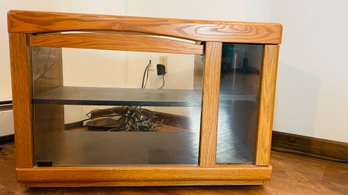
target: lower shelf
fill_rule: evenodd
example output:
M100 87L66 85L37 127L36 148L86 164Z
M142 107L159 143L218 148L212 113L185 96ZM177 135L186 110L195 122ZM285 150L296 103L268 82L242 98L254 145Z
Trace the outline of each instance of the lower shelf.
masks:
M52 137L46 142L37 142L34 148L37 148L35 157L36 161L51 161L54 166L108 166L117 165L166 164L185 164L198 165L199 134L188 132L115 132L65 131ZM224 154L219 156L218 161L226 162L245 163L252 163L253 158L246 149L244 144L237 141L233 143L228 143L224 149L220 152Z
M102 166L125 165L160 165L164 164L189 165L198 165L199 141L199 119L190 119L184 116L180 117L174 117L175 115L162 116L164 113L158 117L164 119L164 126L155 132L124 132L88 131L87 129L79 128L64 130L64 125L60 124L56 130L41 127L36 130L34 138L35 161L49 161L53 163L53 166ZM257 103L250 101L235 101L221 107L220 108L222 114L219 117L219 124L217 150L217 164L253 164L255 161L255 152L257 116L254 111L257 107ZM49 125L39 121L62 121L59 115L54 115L50 120L43 118L34 124L41 125ZM51 108L51 105L40 105L42 106ZM196 117L200 114L194 114ZM175 124L181 124L176 127Z
M90 132L92 131L75 132L70 130L57 135L48 142L36 147L37 148L45 148L36 154L36 161L52 161L53 166L87 166L114 165L121 164L125 165L134 164L198 164L198 143L195 143L197 136L191 133L165 132Z

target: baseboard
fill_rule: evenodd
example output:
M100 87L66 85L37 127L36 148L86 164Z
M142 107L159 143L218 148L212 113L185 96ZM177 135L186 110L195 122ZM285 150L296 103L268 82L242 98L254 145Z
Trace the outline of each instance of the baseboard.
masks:
M14 142L14 136L12 133L11 135L1 136L0 137L0 144L9 143L10 142Z
M341 142L322 139L304 136L287 133L275 131L273 131L272 138L272 149L279 150L285 149L289 151L297 151L300 153L316 157L322 157L326 158L330 160L334 160L348 162L348 143Z
M12 101L11 100L8 100L4 101L0 101L0 105L12 105Z
M11 140L11 136L12 138L14 133L13 122L13 114L11 101L0 101L0 141L3 140L7 142L7 140Z

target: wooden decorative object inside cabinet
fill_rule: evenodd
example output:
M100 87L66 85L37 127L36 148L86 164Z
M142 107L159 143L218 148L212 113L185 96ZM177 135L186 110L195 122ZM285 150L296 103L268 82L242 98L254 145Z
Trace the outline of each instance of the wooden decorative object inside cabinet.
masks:
M13 104L15 128L17 180L29 187L88 186L154 186L189 185L261 185L271 178L270 152L278 53L282 30L281 24L135 17L30 11L9 11L8 16L8 28L10 44ZM164 56L168 64L159 65L159 58ZM164 69L155 71L156 67Z

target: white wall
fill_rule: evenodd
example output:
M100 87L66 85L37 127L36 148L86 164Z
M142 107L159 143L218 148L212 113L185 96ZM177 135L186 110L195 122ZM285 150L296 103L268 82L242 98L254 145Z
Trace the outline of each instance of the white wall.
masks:
M348 142L348 105L346 101L348 97L348 61L345 54L348 50L348 38L346 34L348 27L346 19L348 18L348 2L344 0L336 0L332 1L324 0L320 1L308 0L304 1L296 0L276 1L278 0L255 1L251 0L247 1L238 0L226 1L187 1L183 0L171 1L150 0L146 1L136 0L128 0L126 6L126 14L131 15L179 18L207 19L220 20L263 21L281 22L284 26L283 37L283 42L281 46L279 64L274 125L274 130L320 138Z
M274 130L327 139L348 142L348 58L347 54L348 50L348 39L347 35L348 29L348 1L344 0L323 0L319 1L311 0L302 1L298 0L292 0L282 1L272 0L271 19L276 22L283 23L283 42L281 46L279 64L276 103L274 125Z
M269 4L270 0L217 0L213 1L207 0L204 1L200 0L177 0L173 1L165 0L126 0L126 15L143 16L177 18L202 19L217 20L221 20L264 21L268 21L270 8Z
M10 10L19 9L23 10L52 11L84 13L108 14L121 15L125 15L125 0L120 0L116 1L112 0L95 1L91 0L54 0L46 1L24 0L13 0L9 1L0 1L0 56L0 101L8 100L12 99L11 91L11 87L9 53L7 26L7 12ZM72 82L76 82L76 80L69 80L75 77L69 77L65 78L65 82L71 83ZM75 57L79 57L80 53L76 55L78 56L73 56L73 58L65 58L64 61L72 61ZM116 55L115 60L119 60ZM89 61L89 63L93 63L93 61ZM79 66L77 63L76 66ZM83 66L81 63L80 66Z
M150 1L128 0L126 14L131 15L163 17L226 20L257 21L270 21L282 23L284 28L283 35L283 42L281 46L279 64L274 125L274 130L332 140L348 142L348 98L348 59L346 55L348 48L348 38L346 34L348 30L347 20L348 16L348 2L344 0L336 0L332 1L324 0L320 1L308 0L304 1L296 0L279 1L275 0L263 1L241 1L237 0L231 1L186 1L182 0L172 1L148 0Z
M125 15L125 0L120 0L116 1L110 0L99 1L87 0L55 0L45 1L23 0L14 0L10 1L0 1L0 44L0 75L0 101L12 99L11 89L10 68L8 39L7 26L7 11L17 9L22 10L53 11L62 12L85 13L120 15ZM114 52L106 51L100 52L89 50L85 50L63 49L63 54L64 85L70 85L93 86L110 86L111 83L117 83L123 86L125 82L125 54L122 52ZM84 117L84 110L79 106L70 107L66 105L65 114L66 123L78 120ZM105 67L97 72L93 69L95 64ZM121 66L119 73L116 68Z
M13 119L13 114L12 110L0 110L0 137L9 135L13 134L14 130Z
M346 34L348 27L346 20L348 16L348 2L344 0L323 1L305 0L307 1L291 0L278 1L274 0L257 1L253 0L231 0L201 1L195 0L189 1L179 0L175 1L147 0L99 1L94 5L93 1L79 0L72 1L66 0L54 0L37 3L31 0L17 0L13 1L0 1L0 39L0 67L0 100L6 100L11 98L6 21L6 12L10 9L26 9L73 12L98 13L162 17L222 20L259 21L272 21L282 23L284 28L283 37L280 53L274 126L274 130L334 140L348 142L348 91L348 61L345 56L348 50L348 42ZM125 54L126 63L137 63L146 58L142 55L135 58ZM123 80L128 83L127 76Z

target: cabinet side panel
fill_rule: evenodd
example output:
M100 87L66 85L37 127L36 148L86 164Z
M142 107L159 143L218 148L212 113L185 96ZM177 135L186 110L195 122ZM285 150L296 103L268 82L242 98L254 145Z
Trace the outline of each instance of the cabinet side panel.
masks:
M270 157L271 141L273 120L274 106L275 93L276 85L277 67L278 63L278 57L279 45L265 45L264 50L263 63L261 79L260 100L259 110L258 133L257 137L256 160L256 165L269 165L270 161Z
M34 98L37 94L53 89L57 87L63 86L62 52L62 48L38 47L31 47L31 56L33 83L33 94ZM64 129L64 105L38 104L33 104L33 122L34 158L36 160L41 160L43 152L44 154L46 149L47 151L49 145L52 141L52 137L56 137L62 134Z
M214 42L206 42L206 53L204 61L203 91L202 100L201 130L200 145L200 154L199 161L201 167L211 167L216 165L216 155L217 133L218 113L219 101L220 79L221 62L222 48L222 43Z
M32 97L31 88L31 69L29 61L27 42L26 34L22 33L9 33L10 48L11 70L12 83L13 103L14 124L15 132L16 156L16 168L27 168L32 167L33 163L33 155L32 132L32 118L31 95Z

